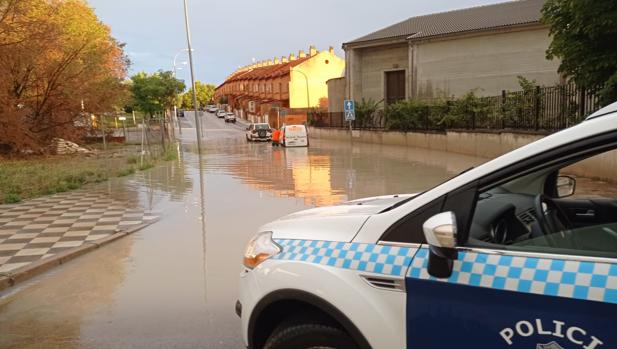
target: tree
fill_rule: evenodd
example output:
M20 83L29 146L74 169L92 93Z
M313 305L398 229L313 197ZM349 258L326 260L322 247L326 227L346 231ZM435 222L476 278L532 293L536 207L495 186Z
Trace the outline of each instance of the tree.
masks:
M152 116L156 113L173 108L178 95L185 89L185 85L183 81L176 79L171 71L159 71L155 73L150 74L143 72L137 74L131 77L131 85L130 89L133 97L133 104L134 108Z
M77 126L76 121L82 119L82 104L87 112L100 112L113 111L126 90L122 85L129 63L124 53L124 46L111 37L110 29L98 19L91 7L83 0L0 0L0 142L14 151L25 146L29 148L44 147L52 137L62 137L76 140L85 132L85 128Z
M216 86L209 84L205 84L199 81L194 82L196 86L198 105L202 107L213 102ZM185 109L194 109L193 102L193 91L191 87L187 92L182 95L181 100L181 107Z
M549 59L558 58L562 61L558 71L580 86L586 88L601 88L600 92L601 101L606 104L617 100L617 44L617 2L613 0L548 0L542 10L543 22L550 26L550 33L553 38L546 55Z

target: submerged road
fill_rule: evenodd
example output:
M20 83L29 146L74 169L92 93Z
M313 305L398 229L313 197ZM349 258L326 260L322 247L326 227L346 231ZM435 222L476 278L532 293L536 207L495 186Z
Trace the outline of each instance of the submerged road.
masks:
M227 124L208 113L204 119L205 137L201 159L197 154L194 129L189 119L183 121L181 141L177 147L181 159L131 177L113 180L100 186L111 196L130 193L146 209L158 213L160 221L134 234L72 261L58 268L0 294L0 348L242 348L240 322L234 312L242 252L246 242L262 224L294 211L368 196L422 191L482 161L476 158L417 149L311 140L311 148L288 149L272 147L265 143L246 143L243 124Z

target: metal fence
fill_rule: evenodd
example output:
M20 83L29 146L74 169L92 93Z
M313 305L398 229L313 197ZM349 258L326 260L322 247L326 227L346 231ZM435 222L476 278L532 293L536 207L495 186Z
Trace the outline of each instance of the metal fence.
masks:
M601 106L594 90L586 90L570 84L547 87L537 87L523 91L508 92L504 91L498 96L463 98L451 100L440 100L404 101L402 106L390 106L352 122L353 129L384 129L410 131L415 130L425 130L442 131L448 129L481 130L516 130L546 132L551 132L563 129L579 123ZM312 126L338 128L349 127L342 113L309 113L309 121Z

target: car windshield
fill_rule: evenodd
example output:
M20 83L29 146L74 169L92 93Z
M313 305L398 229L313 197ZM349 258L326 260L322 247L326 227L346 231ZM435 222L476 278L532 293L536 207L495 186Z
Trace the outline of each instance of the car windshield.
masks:
M269 125L265 124L256 124L255 127L256 130L266 130L270 128Z

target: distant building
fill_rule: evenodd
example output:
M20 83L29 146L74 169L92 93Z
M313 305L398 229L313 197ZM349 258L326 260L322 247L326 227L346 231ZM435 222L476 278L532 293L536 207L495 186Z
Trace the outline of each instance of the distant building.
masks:
M546 60L546 51L550 43L549 28L540 22L543 0L522 0L414 17L349 42L342 45L346 53L346 78L344 95L354 100L369 99L390 103L404 99L428 99L438 97L460 96L476 88L479 95L500 95L502 90L520 90L517 75L536 81L541 85L554 85L560 83L560 76L557 71L559 62Z
M295 118L296 122L301 121L306 121L306 114L309 109L315 107L327 108L328 88L325 81L343 76L345 68L345 61L336 55L333 48L320 52L312 45L307 53L301 50L298 55L292 54L286 57L278 58L253 64L239 69L226 79L224 83L217 87L215 96L216 100L226 99L229 107L242 117L254 122L268 122L275 127L279 127L285 122L286 118Z

